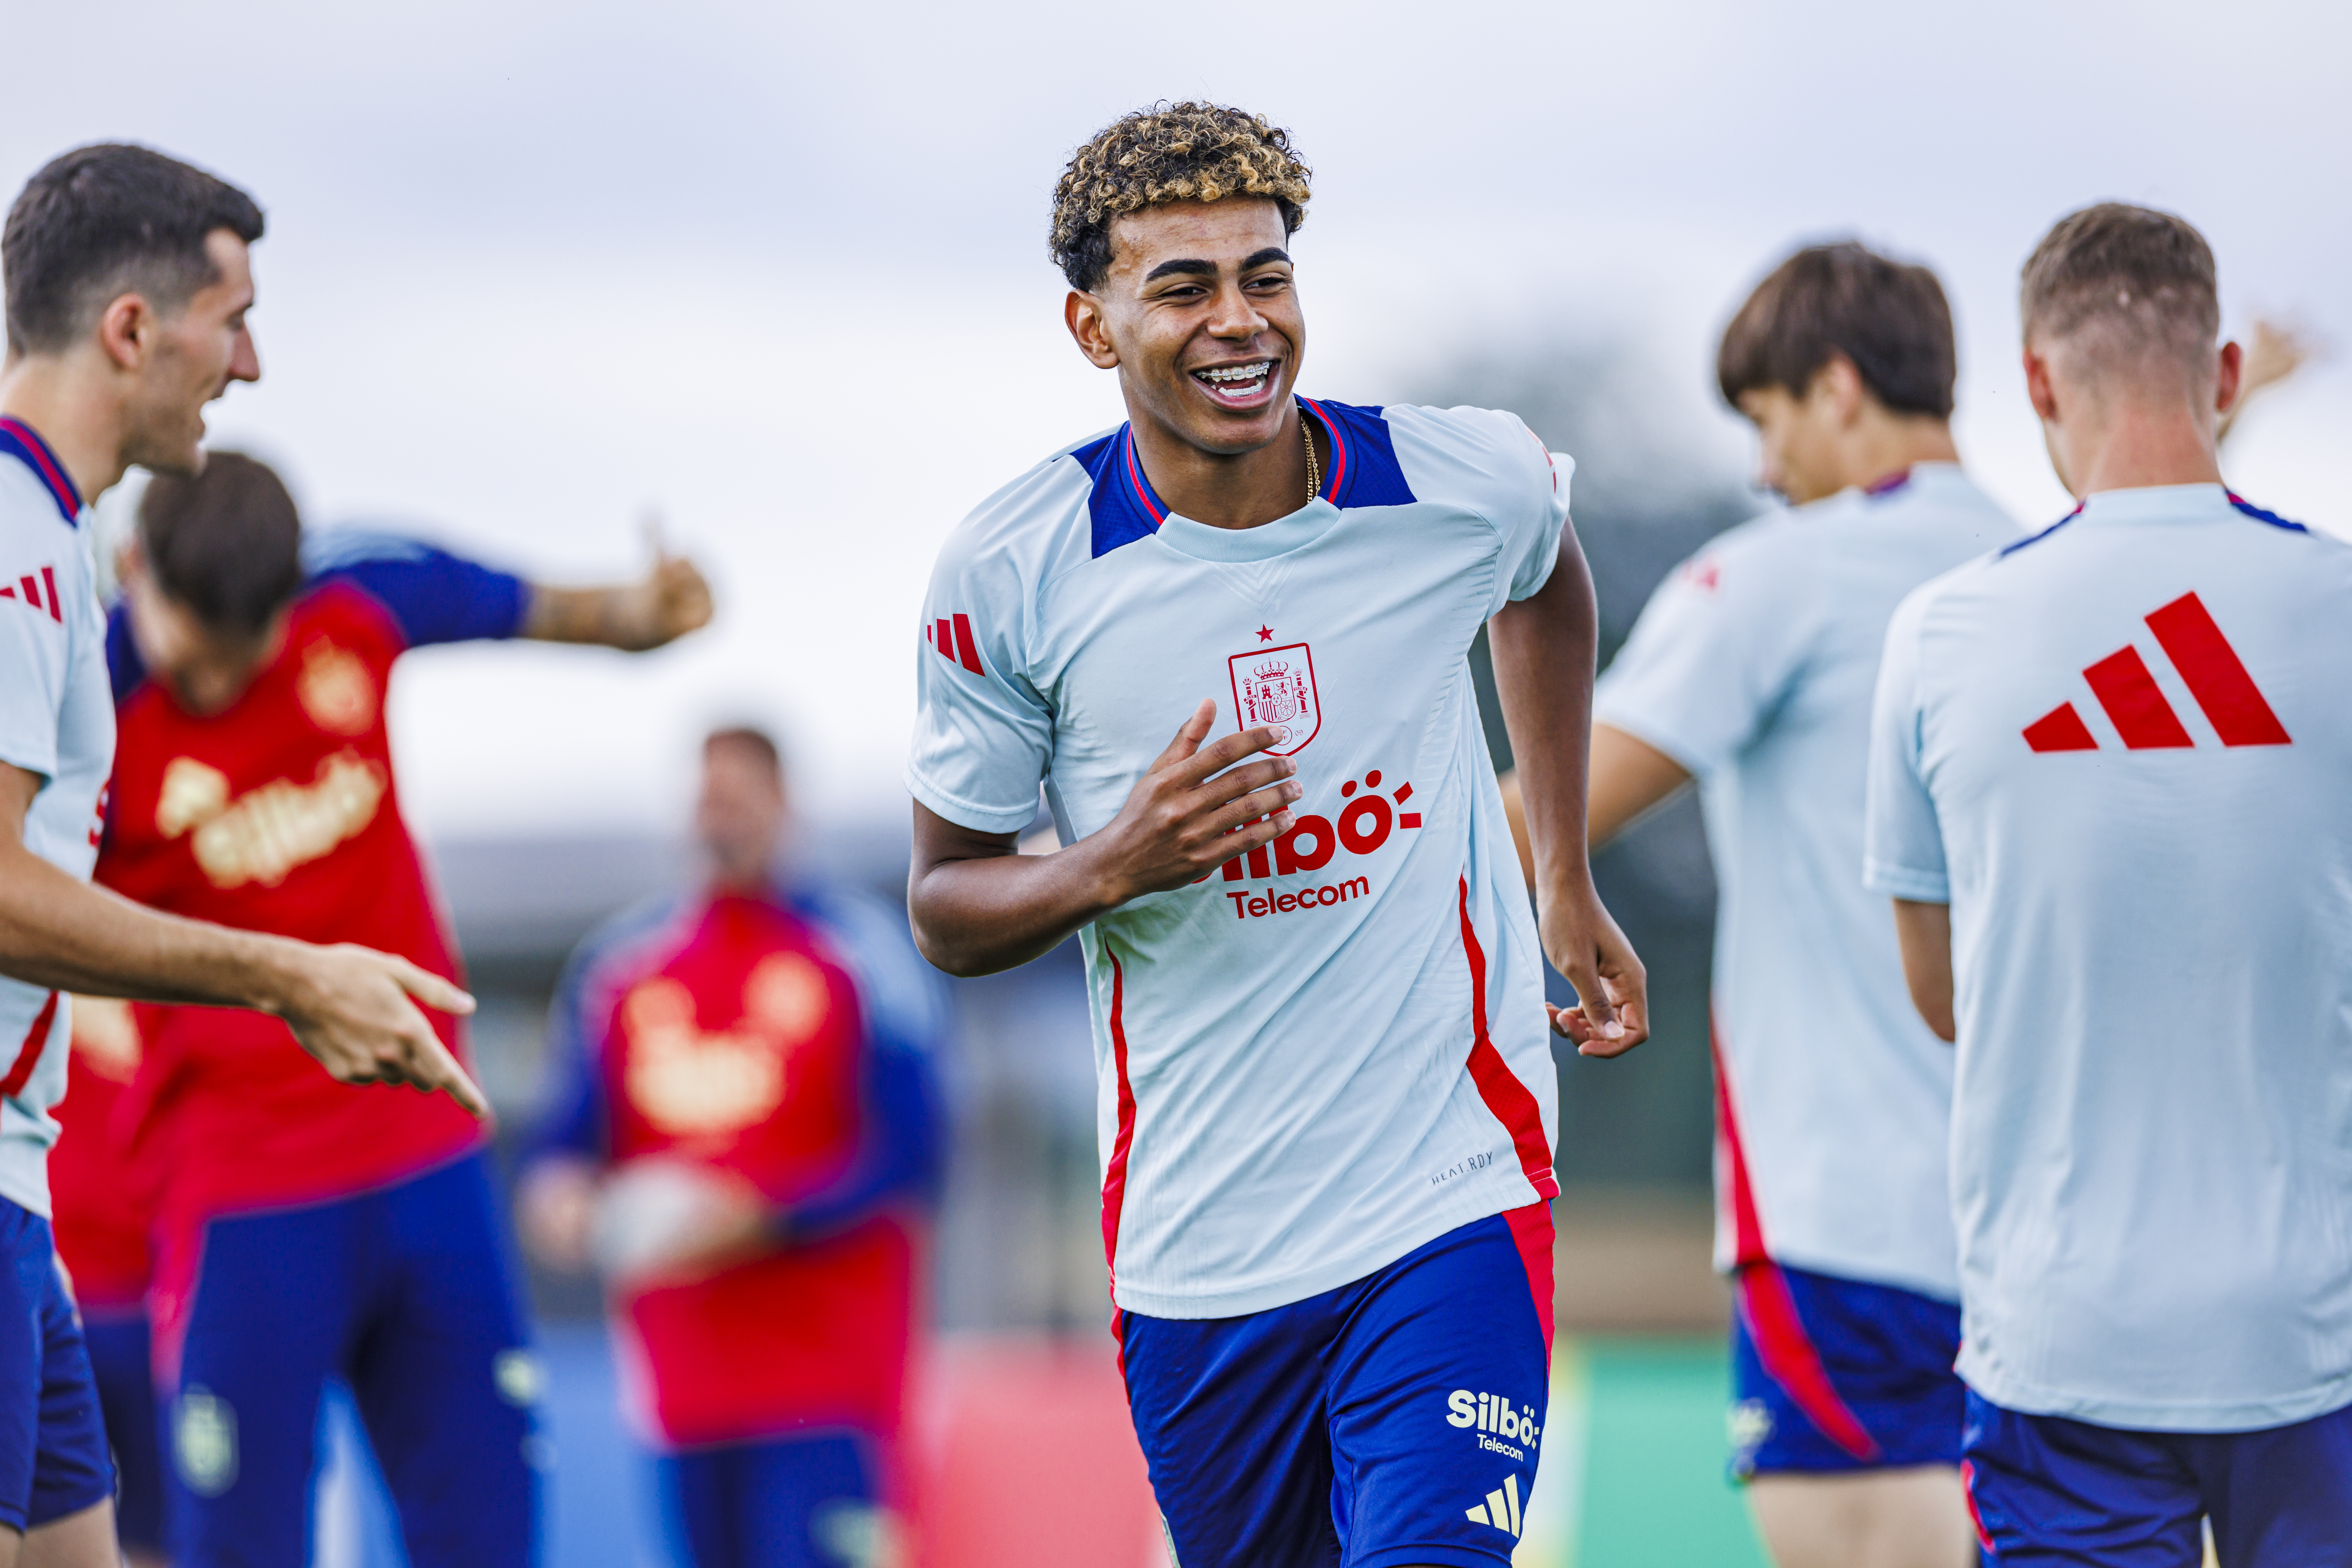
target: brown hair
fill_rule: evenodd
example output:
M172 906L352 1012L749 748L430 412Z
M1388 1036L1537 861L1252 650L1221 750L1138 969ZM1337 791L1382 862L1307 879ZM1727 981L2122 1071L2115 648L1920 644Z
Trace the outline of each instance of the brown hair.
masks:
M716 728L706 735L703 743L705 754L724 747L739 748L754 755L781 781L783 775L782 759L780 748L772 737L762 729L747 723Z
M1951 314L1944 291L1931 269L1885 258L1853 241L1808 247L1791 255L1760 282L1726 329L1717 357L1718 385L1725 399L1735 406L1743 394L1777 386L1801 398L1822 367L1841 354L1853 363L1871 395L1891 411L1945 418L1952 412L1957 360Z
M268 466L241 453L224 451L210 453L201 472L194 475L155 474L140 500L137 536L150 570L165 595L192 612L209 628L251 637L263 631L278 610L295 597L302 583L299 512L283 483Z
M262 237L263 212L246 193L205 172L142 146L97 143L61 154L34 174L16 199L0 231L0 269L5 272L6 343L20 353L62 350L90 325L98 310L124 292L142 291L160 312L170 313L214 279L215 269L204 244L215 229L226 229L249 244Z
M1234 196L1268 198L1278 205L1287 235L1300 227L1310 194L1311 171L1295 151L1286 132L1245 110L1202 102L1186 101L1131 111L1101 131L1074 153L1055 189L1049 251L1073 288L1085 291L1098 287L1112 260L1108 224L1120 214L1185 201L1213 202Z
M2191 362L2212 348L2221 331L2215 263L2210 245L2193 226L2173 214L2121 203L2104 203L2063 217L2042 238L2022 268L2020 312L2025 334L2068 338L2088 330L2097 333L2104 357L2136 361L2154 352Z

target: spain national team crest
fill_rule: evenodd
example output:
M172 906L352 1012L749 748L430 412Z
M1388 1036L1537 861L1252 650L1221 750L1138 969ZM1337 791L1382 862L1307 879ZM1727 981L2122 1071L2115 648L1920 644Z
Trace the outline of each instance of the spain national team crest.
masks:
M1301 643L1231 656L1229 663L1238 730L1267 726L1276 731L1276 742L1267 749L1270 754L1288 756L1301 751L1318 732L1321 714L1308 644Z

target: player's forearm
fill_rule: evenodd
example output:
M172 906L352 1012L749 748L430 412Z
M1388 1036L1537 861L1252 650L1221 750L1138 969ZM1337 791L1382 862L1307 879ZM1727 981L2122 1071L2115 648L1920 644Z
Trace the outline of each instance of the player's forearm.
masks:
M635 652L656 645L649 639L649 620L634 585L608 587L562 587L532 584L522 635L535 640L610 647Z
M1597 646L1597 611L1590 573L1572 531L1564 530L1558 561L1549 580L1536 595L1506 606L1489 624L1489 642L1506 727L1511 742L1534 863L1536 887L1546 892L1581 892L1591 888L1586 845L1591 696Z
M281 1010L299 986L299 945L276 938L162 914L79 881L34 855L19 842L0 843L0 973L43 987L137 1000L234 1005Z
M1955 982L1951 953L1951 927L1949 905L1897 899L1893 901L1900 956L1914 1005L1933 1033L1948 1043L1956 1041Z
M909 915L914 935L926 958L947 973L968 977L1008 970L1043 955L1118 902L1094 865L1097 856L1087 842L1048 855L996 854L918 861L909 883Z

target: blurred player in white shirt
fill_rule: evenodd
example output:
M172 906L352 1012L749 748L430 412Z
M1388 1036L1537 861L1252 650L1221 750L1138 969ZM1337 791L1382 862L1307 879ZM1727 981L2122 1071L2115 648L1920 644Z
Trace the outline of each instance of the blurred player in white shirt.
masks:
M1866 879L1895 902L1904 961L1921 1015L1958 1046L1952 1152L1969 1413L1964 1470L1987 1547L2000 1562L2185 1568L2200 1561L2203 1521L2230 1568L2344 1563L2352 1533L2352 830L2345 787L2352 773L2352 549L2252 506L2221 484L2214 429L2242 382L2239 346L2221 344L2211 250L2183 219L2111 204L2062 220L2027 262L2021 297L2027 386L2060 479L2083 503L2063 522L1916 591L1891 623L1875 703L1869 779Z
M1949 1110L1950 1054L1908 1007L1890 922L1856 878L1871 690L1888 616L1917 584L2016 537L2016 527L1960 470L1948 427L1957 359L1948 305L1933 274L1846 242L1799 250L1762 282L1727 328L1717 362L1720 392L1759 432L1761 481L1792 504L1725 533L1662 584L1596 691L1590 831L1596 845L1696 777L1719 886L1713 1000L1717 1079L1717 1265L1735 1277L1733 1467L1781 1568L1967 1564L1975 1552L1958 1477L1964 1391L1951 1369L1958 1337L1958 1287L1943 1152Z

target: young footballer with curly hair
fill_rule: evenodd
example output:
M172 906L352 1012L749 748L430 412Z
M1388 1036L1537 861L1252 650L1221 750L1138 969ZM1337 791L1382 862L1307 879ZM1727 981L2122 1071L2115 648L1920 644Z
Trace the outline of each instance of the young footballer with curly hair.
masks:
M1187 102L1128 114L1077 150L1055 191L1051 251L1070 283L1064 322L1088 363L1118 374L1129 419L1034 466L978 507L941 550L920 632L910 914L926 954L962 975L1010 968L1079 935L1088 974L1098 1063L1104 1232L1130 1407L1176 1555L1188 1568L1408 1567L1507 1562L1545 1437L1556 1096L1537 939L1483 740L1465 653L1486 625L1534 829L1542 944L1582 1000L1552 1022L1591 1055L1616 1056L1646 1035L1643 971L1596 896L1584 856L1584 772L1596 626L1591 585L1566 514L1569 468L1507 413L1330 403L1297 391L1307 340L1290 244L1309 197L1308 171L1284 132L1234 109ZM1017 855L1042 784L1064 848Z

